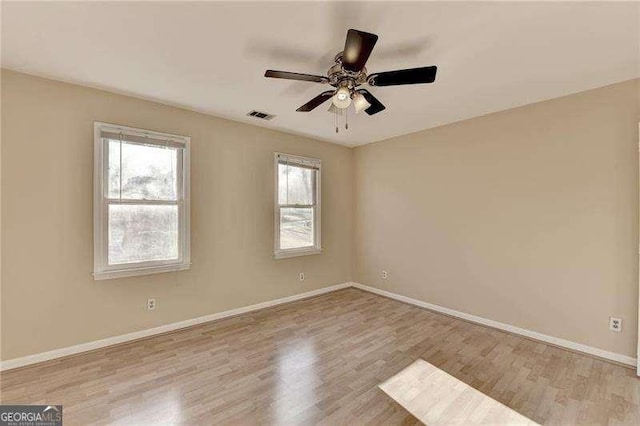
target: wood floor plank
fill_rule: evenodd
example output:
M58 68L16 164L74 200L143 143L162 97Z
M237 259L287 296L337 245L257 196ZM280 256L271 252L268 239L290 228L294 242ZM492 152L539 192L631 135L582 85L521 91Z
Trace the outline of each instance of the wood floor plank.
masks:
M420 358L539 424L639 424L640 383L632 370L615 364L415 307L356 289L347 289L170 333L20 369L0 373L0 400L5 404L64 404L64 424L327 424L419 424L418 420L376 387Z
M431 426L456 424L461 425L492 425L501 424L534 426L536 423L461 381L421 359L418 359L408 367L390 378L378 387L423 422Z

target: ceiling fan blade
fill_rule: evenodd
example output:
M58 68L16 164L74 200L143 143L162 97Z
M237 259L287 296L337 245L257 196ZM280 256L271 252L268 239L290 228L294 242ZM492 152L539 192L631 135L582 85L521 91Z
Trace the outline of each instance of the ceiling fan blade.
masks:
M363 95L366 100L371 106L364 111L369 115L373 115L386 109L386 107L376 98L368 91L365 89L358 89L357 92Z
M302 112L307 112L311 111L332 97L335 91L325 91L297 109L297 111Z
M348 29L345 45L342 57L342 63L344 68L349 71L357 72L363 69L378 39L377 35L352 29Z
M431 83L435 81L437 69L436 65L435 66L424 67L400 70L371 74L368 79L368 84L372 86L388 86L414 84Z
M270 70L265 71L265 77L304 81L323 83L327 83L329 81L326 77L314 75L282 71Z

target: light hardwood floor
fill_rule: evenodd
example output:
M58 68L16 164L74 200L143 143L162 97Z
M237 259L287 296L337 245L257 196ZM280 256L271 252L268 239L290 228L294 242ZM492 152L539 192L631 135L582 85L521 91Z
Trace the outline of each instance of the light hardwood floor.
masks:
M419 359L378 387L422 422L430 426L447 426L451 424L469 426L500 425L521 426L539 426L535 422L445 372L423 360Z
M256 423L303 424L416 424L416 420L376 386L419 359L423 359L532 420L544 424L640 424L640 383L632 369L435 313L355 289L346 289L313 298L93 352L0 374L2 403L63 404L65 424L116 423L251 424Z

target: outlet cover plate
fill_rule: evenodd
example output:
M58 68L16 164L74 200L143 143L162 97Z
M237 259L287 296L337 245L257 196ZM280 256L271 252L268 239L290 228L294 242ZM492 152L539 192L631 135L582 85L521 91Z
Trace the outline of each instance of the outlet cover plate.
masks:
M622 319L614 317L610 317L609 320L609 327L611 331L617 332L621 332L622 328Z

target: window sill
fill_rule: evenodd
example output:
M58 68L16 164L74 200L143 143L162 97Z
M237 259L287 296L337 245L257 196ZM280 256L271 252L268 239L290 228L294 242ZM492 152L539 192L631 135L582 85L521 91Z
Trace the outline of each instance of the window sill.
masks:
M291 250L276 252L274 255L274 259L282 259L294 257L310 255L321 254L323 250L322 248L312 248L310 249Z
M190 269L191 263L183 263L181 264L177 264L156 266L140 268L136 268L102 271L93 273L94 280L102 280L120 278L138 276L160 273L181 271Z

